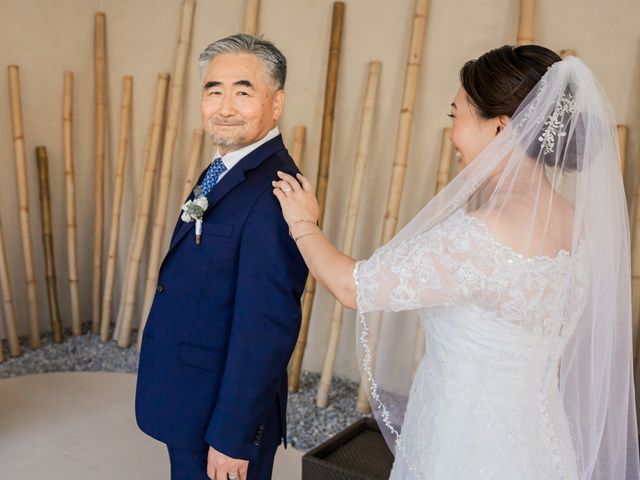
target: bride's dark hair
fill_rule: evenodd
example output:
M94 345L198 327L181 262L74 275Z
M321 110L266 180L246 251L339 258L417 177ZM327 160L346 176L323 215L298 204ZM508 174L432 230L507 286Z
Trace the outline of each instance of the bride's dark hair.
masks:
M550 49L537 45L528 45L516 46L506 45L483 54L477 59L466 62L460 71L460 81L474 109L481 118L487 119L503 116L512 117L520 105L554 63L561 61L561 57ZM564 164L560 167L571 172L576 169L576 147L574 137L558 139L557 150L564 150ZM538 158L551 167L556 167L557 157L541 151L538 144L532 144L527 152L532 158Z
M469 98L480 116L487 119L503 115L511 117L525 98L540 80L550 66L561 60L560 56L551 50L537 45L528 45L516 46L506 45L483 54L477 59L466 62L460 71L460 81Z

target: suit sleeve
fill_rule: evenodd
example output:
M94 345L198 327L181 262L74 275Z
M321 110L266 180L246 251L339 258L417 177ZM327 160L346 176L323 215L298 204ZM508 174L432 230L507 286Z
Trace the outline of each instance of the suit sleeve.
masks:
M290 235L277 201L269 188L257 201L244 226L240 246L236 297L226 363L219 394L205 437L208 444L230 457L252 461L256 460L259 448L256 435L266 422L266 416L270 414L299 333L301 313L300 301L308 271Z

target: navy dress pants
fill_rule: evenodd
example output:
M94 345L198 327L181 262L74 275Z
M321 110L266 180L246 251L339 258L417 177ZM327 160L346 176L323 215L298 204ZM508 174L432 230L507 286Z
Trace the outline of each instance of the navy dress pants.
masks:
M169 456L171 468L171 480L208 480L207 471L207 460L208 450L197 452L176 449L168 445ZM271 449L262 449L259 454L256 462L251 462L249 465L247 480L271 480L274 459L277 448Z

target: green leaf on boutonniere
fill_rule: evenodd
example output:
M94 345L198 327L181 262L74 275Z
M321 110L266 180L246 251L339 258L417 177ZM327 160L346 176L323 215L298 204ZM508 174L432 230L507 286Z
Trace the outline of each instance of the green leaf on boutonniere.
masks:
M195 203L191 203L186 205L186 212L196 218L202 217L204 213L204 209L199 205Z
M198 193L196 197L192 200L188 200L181 208L182 212L181 217L182 221L188 223L197 220L201 220L208 207L208 199L201 192L203 187L199 186L194 189L194 193Z
M204 187L201 185L197 185L193 190L194 197L197 197L204 194Z

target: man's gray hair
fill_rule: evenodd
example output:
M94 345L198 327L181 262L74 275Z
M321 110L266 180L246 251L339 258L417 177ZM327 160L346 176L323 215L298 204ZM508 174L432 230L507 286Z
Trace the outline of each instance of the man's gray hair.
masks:
M286 58L275 46L272 42L246 34L238 33L216 41L207 46L203 52L199 55L199 66L201 78L203 77L210 62L218 55L229 53L250 53L256 55L263 63L274 83L279 90L284 88L287 70Z

